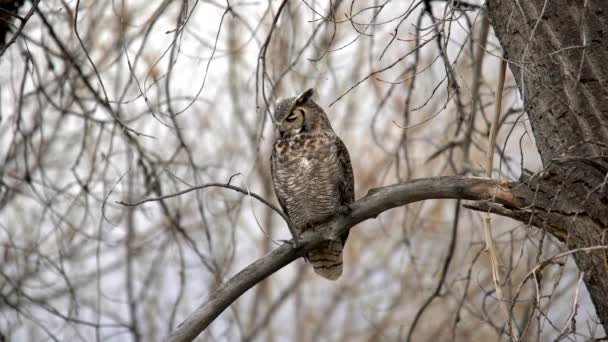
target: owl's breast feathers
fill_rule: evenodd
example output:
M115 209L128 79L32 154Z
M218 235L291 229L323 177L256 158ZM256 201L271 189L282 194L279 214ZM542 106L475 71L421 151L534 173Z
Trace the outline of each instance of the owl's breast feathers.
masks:
M340 179L342 173L339 155L339 147L336 142L342 143L335 134L322 133L320 134L300 134L293 137L277 139L274 144L271 164L274 187L281 206L299 231L303 231L309 224L321 221L333 214L342 203Z

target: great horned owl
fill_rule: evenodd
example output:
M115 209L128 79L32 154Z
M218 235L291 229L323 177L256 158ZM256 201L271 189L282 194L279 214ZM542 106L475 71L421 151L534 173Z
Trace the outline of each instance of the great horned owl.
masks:
M271 172L276 195L281 206L299 233L326 219L340 209L344 208L354 200L354 177L348 152L345 145L333 130L324 110L312 100L313 89L309 89L298 96L277 100L275 107L275 118L278 128L278 136L274 142L271 160ZM340 241L324 241L316 248L310 251L307 256L317 274L334 281L341 276L343 267L342 252L348 233L344 233Z

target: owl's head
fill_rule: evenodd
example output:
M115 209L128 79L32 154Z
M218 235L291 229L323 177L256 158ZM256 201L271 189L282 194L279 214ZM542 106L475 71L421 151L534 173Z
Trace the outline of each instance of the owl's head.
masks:
M312 88L305 91L296 97L284 98L279 98L275 104L275 119L280 137L294 135L306 132L314 132L328 129L333 131L326 115L322 108L313 101L314 90Z

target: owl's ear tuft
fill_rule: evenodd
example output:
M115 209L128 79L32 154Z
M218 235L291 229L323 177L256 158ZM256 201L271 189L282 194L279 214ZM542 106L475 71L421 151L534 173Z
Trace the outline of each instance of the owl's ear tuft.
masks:
M312 88L310 88L299 95L296 102L298 103L296 104L302 104L307 102L314 94L314 89Z

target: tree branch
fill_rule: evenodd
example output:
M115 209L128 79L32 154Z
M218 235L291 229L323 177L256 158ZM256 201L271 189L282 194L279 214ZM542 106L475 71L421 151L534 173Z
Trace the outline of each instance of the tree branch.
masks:
M371 189L367 195L350 205L351 211L346 214L337 214L317 227L302 234L298 247L294 247L289 243L285 243L248 266L222 285L178 327L171 334L168 340L174 342L192 340L205 329L232 303L249 289L283 267L302 256L310 249L323 240L339 238L343 233L362 221L376 217L384 211L414 202L431 199L489 200L510 207L521 207L527 204L524 199L513 196L511 188L520 183L498 182L490 179L456 176L419 179L386 187Z

